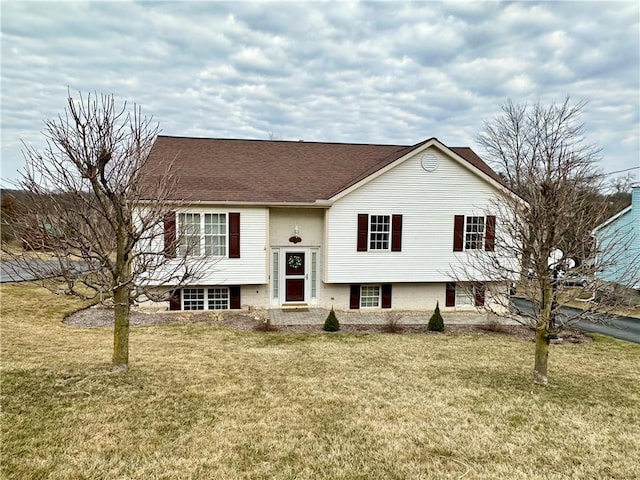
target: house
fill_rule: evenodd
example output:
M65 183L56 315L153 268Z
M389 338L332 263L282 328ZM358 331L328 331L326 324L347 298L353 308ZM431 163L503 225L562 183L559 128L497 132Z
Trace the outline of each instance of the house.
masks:
M598 257L596 262L598 266L597 279L613 282L640 289L640 183L632 186L632 204L615 215L594 229L594 235L597 242Z
M466 263L470 253L496 254L496 233L500 231L500 219L490 212L496 196L508 194L497 175L469 148L450 148L433 137L413 146L193 138L158 136L146 162L150 171L162 170L171 161L179 176L172 200L176 208L164 226L165 255L179 255L187 252L187 245L196 245L190 254L208 259L198 278L185 287L176 290L168 303L170 309L197 310L213 309L312 307L361 309L432 310L438 301L444 310L475 310L507 292L507 286L477 272L464 278L452 276L452 266ZM177 249L169 248L179 235Z

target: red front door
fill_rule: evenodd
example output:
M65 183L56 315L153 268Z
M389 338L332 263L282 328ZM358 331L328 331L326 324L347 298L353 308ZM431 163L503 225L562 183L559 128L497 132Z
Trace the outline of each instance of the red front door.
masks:
M287 252L285 256L285 283L286 287L285 297L285 301L290 302L305 302L305 252Z

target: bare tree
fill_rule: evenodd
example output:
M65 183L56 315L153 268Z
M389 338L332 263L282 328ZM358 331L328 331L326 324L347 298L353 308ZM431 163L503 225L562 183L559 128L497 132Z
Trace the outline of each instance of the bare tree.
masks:
M585 141L583 124L578 120L585 103L572 104L568 98L562 103L545 106L540 103L517 105L510 101L503 106L501 115L485 123L484 131L478 136L478 142L485 151L487 159L502 177L506 185L515 195L500 196L492 210L499 220L495 227L495 255L488 252L473 256L463 268L479 277L500 279L504 286L519 278L518 293L526 298L533 307L528 311L517 311L516 318L535 329L534 383L548 384L548 360L550 340L566 325L578 318L568 318L561 306L568 296L576 297L580 292L575 289L593 277L599 266L594 263L596 246L590 232L607 216L606 202L596 202L603 178L594 165L599 158L599 148ZM513 312L513 303L499 305L502 313Z
M195 276L198 266L166 254L181 240L164 236L163 221L176 208L167 201L177 178L170 172L172 161L163 172L150 172L145 163L158 131L158 126L142 114L138 106L128 109L127 104L117 107L113 96L96 94L74 100L70 95L64 114L45 123L46 146L42 152L26 147L26 168L18 185L29 193L19 227L25 252L18 254L13 251L14 265L42 280L50 288L85 299L113 302L114 308L113 370L127 370L129 357L129 322L131 305L142 296L157 300L163 293L153 286L182 284ZM48 250L55 260L49 261L35 258L28 250ZM163 278L152 278L149 272L163 271Z

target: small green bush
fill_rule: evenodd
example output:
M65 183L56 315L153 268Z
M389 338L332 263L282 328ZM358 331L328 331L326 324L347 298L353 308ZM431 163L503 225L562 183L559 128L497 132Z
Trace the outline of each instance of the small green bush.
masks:
M428 330L441 332L444 331L444 323L439 308L439 303L438 301L435 310L428 323Z
M326 320L325 320L323 328L325 331L332 332L338 331L340 329L340 325L338 320L333 309L334 308L332 308Z

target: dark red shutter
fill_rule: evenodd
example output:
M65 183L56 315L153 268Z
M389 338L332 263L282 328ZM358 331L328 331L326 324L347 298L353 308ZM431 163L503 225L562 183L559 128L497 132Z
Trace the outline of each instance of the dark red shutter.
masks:
M464 239L464 215L454 215L454 230L453 251L463 251Z
M230 309L240 309L241 307L240 286L230 286L229 289Z
M350 290L350 309L359 309L360 301L360 285L351 285Z
M358 214L358 220L357 243L357 251L368 251L368 229L369 219L368 214Z
M181 290L177 289L179 290L174 290L170 292L169 305L169 309L172 311L181 310Z
M475 290L474 294L475 298L475 306L480 307L480 306L484 306L485 302L485 288L484 284L480 283L476 283L474 291Z
M168 258L175 258L176 254L176 216L175 212L170 212L165 215L164 220L164 256Z
M450 282L446 284L446 299L445 304L447 307L451 307L455 306L455 284L456 283Z
M392 240L391 251L396 252L400 252L402 247L402 215L392 215Z
M381 286L382 294L382 303L381 307L384 308L391 308L392 302L392 285L390 284L384 284Z
M494 251L495 245L495 225L496 217L493 215L486 216L486 221L485 230L486 228L485 237L485 251Z
M229 213L229 258L240 258L240 213Z

